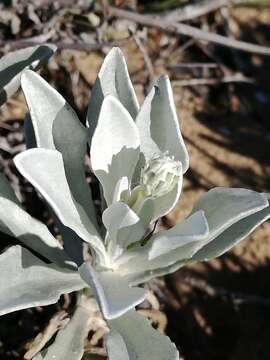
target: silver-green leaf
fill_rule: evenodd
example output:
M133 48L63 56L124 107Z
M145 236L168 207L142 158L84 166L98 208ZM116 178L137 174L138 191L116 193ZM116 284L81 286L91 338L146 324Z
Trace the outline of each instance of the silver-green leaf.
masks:
M11 96L17 91L20 85L20 79L22 71L26 69L26 68L37 69L43 64L52 56L56 49L54 45L45 44L18 50L11 52L4 56L0 60L0 106Z
M167 336L161 334L157 331L153 329L148 320L141 315L138 314L133 310L118 318L108 321L111 330L107 340L107 349L109 357L109 360L173 360L179 360L179 354L175 346Z
M9 248L7 251L0 255L0 291L1 295L0 300L0 315L6 314L15 311L31 307L48 305L57 302L61 294L68 293L79 290L87 286L81 279L78 273L73 271L63 269L51 264L46 264L35 256L28 250L17 245Z

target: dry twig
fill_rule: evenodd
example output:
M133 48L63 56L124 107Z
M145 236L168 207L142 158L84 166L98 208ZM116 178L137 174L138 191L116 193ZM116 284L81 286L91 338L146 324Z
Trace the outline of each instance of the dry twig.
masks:
M208 69L219 68L220 66L219 64L215 63L203 63L199 62L195 63L184 63L184 62L182 63L169 65L166 67L172 70L176 70L185 68L190 69L194 69L201 68Z
M154 68L150 57L144 45L139 36L135 33L133 33L133 38L142 54L144 59L145 65L148 71L149 75L149 84L148 82L149 88L151 88L154 82L155 78Z
M164 20L148 15L144 15L130 11L117 8L109 6L107 10L109 15L117 17L126 19L148 27L155 27L166 32L176 34L183 35L203 41L210 42L226 47L233 48L244 51L266 55L270 56L270 48L238 40L231 39L227 37L217 34L205 31L195 27L186 24L180 23L172 23L168 21Z
M206 15L211 12L215 11L224 6L226 6L233 2L232 0L205 0L194 4L189 4L185 6L171 11L167 11L164 13L158 16L158 18L168 21L173 22L178 22L190 20L197 18L201 16Z
M120 39L115 41L107 42L94 43L78 42L73 42L71 43L59 41L53 42L46 42L46 44L51 45L55 45L59 49L66 49L84 51L90 51L99 50L103 48L104 47L108 47L119 46L125 42L126 41L130 39L130 37L126 37L128 38ZM8 47L11 49L19 48L23 48L28 46L32 46L41 45L42 43L40 42L27 39L20 39L22 40L18 40L10 41L0 40L0 47Z
M234 6L241 5L256 5L256 0L203 0L198 2L190 4L184 6L173 10L165 11L158 15L152 14L157 18L172 22L181 22L195 19L220 9L221 8L226 7L230 5Z
M172 86L177 87L182 86L180 87L191 86L212 85L215 85L223 83L233 83L231 82L238 83L254 83L254 79L246 77L244 75L237 73L237 74L225 76L221 78L195 78L184 80L180 80L172 81Z
M39 353L41 350L49 341L55 334L58 330L64 328L67 324L69 322L69 318L67 316L68 314L64 311L60 311L62 312L57 313L50 321L48 325L43 332L39 333L35 338L32 344L31 343L31 348L28 350L24 356L24 359L28 360L32 359L35 355Z

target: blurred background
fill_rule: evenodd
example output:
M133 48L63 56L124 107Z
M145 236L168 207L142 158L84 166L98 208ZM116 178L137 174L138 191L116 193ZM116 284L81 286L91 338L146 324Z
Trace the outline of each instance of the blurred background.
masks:
M41 71L42 76L59 91L73 107L84 122L91 89L105 55L112 46L119 46L125 54L132 81L140 103L159 75L166 73L170 76L180 123L191 161L190 168L186 175L181 198L174 211L162 220L161 226L170 227L189 213L193 204L202 192L216 186L244 187L259 191L270 192L270 0L264 0L156 0L152 1L120 0L102 1L80 0L75 1L65 0L1 0L0 5L0 51L2 55L14 49L45 42L54 43L60 48ZM266 223L247 239L227 254L213 261L188 266L171 275L152 281L148 286L155 296L143 305L141 311L152 311L149 316L155 326L165 331L176 344L184 360L265 360L270 360L270 224ZM40 198L31 186L19 176L12 163L14 155L24 150L23 120L27 107L22 93L19 92L0 108L0 165L20 195L24 205L31 214L45 222L54 233L54 224ZM59 311L69 307L72 296L61 299L57 305L20 311L1 317L0 328L0 360L22 359L36 335L45 330L51 318ZM93 345L90 334L85 351L102 353L102 339ZM14 243L14 239L6 237L1 240L1 248ZM212 34L221 34L218 38Z

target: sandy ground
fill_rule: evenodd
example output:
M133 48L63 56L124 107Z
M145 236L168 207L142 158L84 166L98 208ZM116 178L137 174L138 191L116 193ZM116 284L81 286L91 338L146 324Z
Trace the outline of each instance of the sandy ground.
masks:
M181 346L186 359L268 359L270 338L270 303L269 299L270 293L269 267L270 255L270 223L266 223L227 254L218 259L205 263L196 264L180 270L174 274L167 277L168 285L175 297L174 310L168 309L169 323L169 331L176 342ZM270 187L269 178L270 166L269 161L270 149L269 134L266 128L260 125L250 117L232 113L222 114L207 113L200 101L188 91L175 90L175 97L183 132L191 159L190 169L187 173L181 198L175 209L167 218L172 225L189 212L200 193L217 186L243 187L268 192ZM192 286L182 279L190 276L199 282ZM207 290L200 280L206 280L213 288Z

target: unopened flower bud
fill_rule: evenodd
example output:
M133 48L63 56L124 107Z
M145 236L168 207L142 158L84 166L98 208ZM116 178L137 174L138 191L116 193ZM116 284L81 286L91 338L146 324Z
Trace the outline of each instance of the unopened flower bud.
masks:
M171 191L177 183L181 174L181 162L174 160L174 158L165 153L151 159L145 166L142 170L141 175L140 184L144 187L145 195L154 198L159 197L165 195Z

